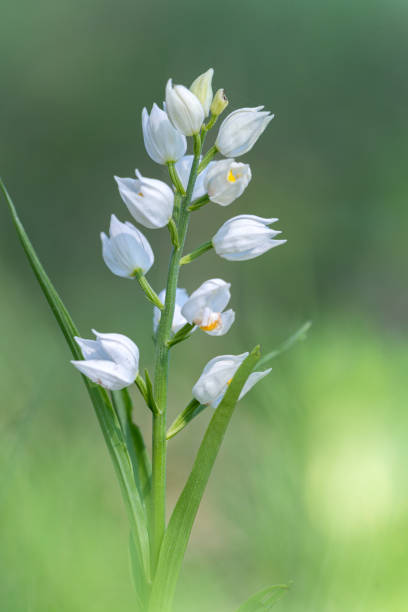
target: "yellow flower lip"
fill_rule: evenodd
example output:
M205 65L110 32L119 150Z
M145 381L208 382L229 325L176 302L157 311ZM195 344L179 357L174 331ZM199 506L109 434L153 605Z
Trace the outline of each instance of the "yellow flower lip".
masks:
M200 326L200 328L204 331L212 331L218 327L220 322L221 321L217 320L213 322L206 326Z
M143 197L144 197L144 194L140 191L139 193L138 191L138 196Z
M227 178L227 180L232 183L236 182L236 177L233 173L230 169Z
M199 322L195 322L200 328L201 329L206 332L211 331L212 331L218 327L221 323L221 316L222 315L218 314L217 318L213 321L207 325L203 326Z

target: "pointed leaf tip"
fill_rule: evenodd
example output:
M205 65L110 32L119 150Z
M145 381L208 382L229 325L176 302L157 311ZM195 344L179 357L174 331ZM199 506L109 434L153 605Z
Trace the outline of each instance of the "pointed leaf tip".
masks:
M241 606L240 606L236 612L267 612L286 594L289 589L289 585L275 585L261 590L251 597Z

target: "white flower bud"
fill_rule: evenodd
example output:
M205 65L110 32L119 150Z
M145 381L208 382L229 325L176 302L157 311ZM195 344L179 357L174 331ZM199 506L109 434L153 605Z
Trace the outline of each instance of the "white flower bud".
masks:
M103 231L101 235L104 264L116 275L121 277L134 278L136 270L141 270L145 275L154 263L154 255L149 243L142 233L129 222L123 223L118 220L115 215L111 215L110 234L109 238Z
M211 114L218 117L225 109L228 105L229 102L225 94L224 89L219 89L214 96L212 103L210 108Z
M195 291L185 303L180 312L190 324L196 325L210 335L219 336L226 334L229 330L235 318L235 314L233 310L223 312L230 299L230 283L227 283L221 279L212 279L205 282Z
M190 136L194 134L198 134L204 121L204 110L202 104L195 94L185 87L181 85L172 86L172 81L170 78L166 86L166 111L172 123L180 132L186 136Z
M188 299L189 298L188 294L186 290L182 288L177 288L176 291L175 307L172 324L171 330L173 334L176 334L182 327L188 323L188 322L181 313L181 309ZM161 312L158 307L154 307L153 314L153 329L154 333L156 333L161 317ZM165 303L166 291L164 288L159 294L160 301L164 304Z
M274 116L267 111L262 111L263 106L238 109L226 117L220 127L215 145L220 153L227 157L237 157L242 155L251 150L258 139Z
M231 159L227 159L218 162L214 162L212 166L208 171L205 177L204 186L211 201L223 206L226 206L230 204L243 193L251 179L251 172L249 164L238 163Z
M108 333L99 333L93 330L97 340L92 340L75 337L77 343L81 349L84 360L78 361L72 360L71 362L78 370L92 381L110 390L119 390L129 386L134 382L138 374L139 366L139 349L129 338L122 334Z
M213 97L212 84L212 80L214 72L213 68L211 68L196 78L190 87L190 91L194 93L201 103L203 107L205 116L206 118L209 114L211 105Z
M286 242L286 240L274 240L275 236L282 232L271 229L267 226L279 220L275 219L262 218L254 215L244 215L236 216L223 224L212 239L212 243L215 250L218 255L225 259L233 261L248 260L256 257L264 253L270 249Z
M149 117L148 110L144 108L142 114L142 123L144 143L148 154L156 163L165 164L168 162L175 162L185 154L187 147L186 137L178 131L172 124L169 119L166 112L162 110L154 103Z
M175 167L181 182L185 190L187 190L187 187L192 165L194 157L193 155L186 155L176 162ZM204 185L207 173L214 164L216 162L210 162L208 165L197 177L194 187L192 198L193 201L205 195L206 193L206 189Z
M250 353L244 353L240 355L223 355L210 360L204 368L200 377L194 386L192 391L193 397L202 404L216 408L219 404L224 396L230 382L241 364ZM269 373L272 369L268 369L262 372L253 372L248 378L240 394L239 399L242 399L255 384Z
M167 225L172 215L174 203L174 194L171 188L165 182L155 179L144 178L137 169L136 171L137 179L114 177L118 185L119 192L131 215L141 224L150 229L154 229L163 227Z

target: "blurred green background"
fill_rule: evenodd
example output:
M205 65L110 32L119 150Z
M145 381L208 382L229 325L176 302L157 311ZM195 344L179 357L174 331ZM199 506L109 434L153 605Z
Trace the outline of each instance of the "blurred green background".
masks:
M261 341L264 352L273 348L307 319L314 320L309 339L275 362L272 374L239 405L211 480L192 537L177 598L176 612L232 612L249 594L269 584L293 581L292 591L275 608L286 612L403 612L408 609L407 352L407 206L408 4L400 0L343 1L260 0L195 3L184 1L70 0L2 1L0 169L41 258L85 338L92 328L129 334L142 347L142 365L152 367L151 310L135 284L113 276L101 261L99 237L113 211L121 220L130 219L114 185L113 174L131 176L135 166L148 176L166 177L165 169L154 164L144 152L140 122L142 106L162 101L167 77L187 85L210 65L215 68L214 88L225 87L232 109L263 104L277 115L253 151L242 159L252 164L253 180L243 197L227 209L210 205L193 219L189 248L204 241L232 214L249 213L277 217L287 244L258 259L240 264L228 263L210 253L183 271L181 285L191 291L207 278L216 276L231 281L236 322L229 336L215 339L200 333L173 353L170 419L190 400L191 387L207 360L217 354L241 352ZM8 612L101 612L134 610L128 563L126 518L104 444L79 376L69 364L69 352L27 264L2 200L0 208L1 355L0 472L0 608ZM209 415L205 413L169 447L169 501L171 507L185 480ZM164 283L169 247L165 230L147 233L157 257L148 278L159 291ZM136 396L136 418L150 437L148 417Z

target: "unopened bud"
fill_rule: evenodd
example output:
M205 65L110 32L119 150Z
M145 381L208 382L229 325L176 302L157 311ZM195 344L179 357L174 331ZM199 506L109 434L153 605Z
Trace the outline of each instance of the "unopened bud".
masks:
M213 98L212 83L212 79L214 72L213 68L211 68L205 72L195 79L190 88L190 90L200 101L203 107L206 118L209 115L210 107Z
M210 108L211 114L215 116L219 116L225 109L229 103L224 91L224 89L219 89L216 93L214 97Z

